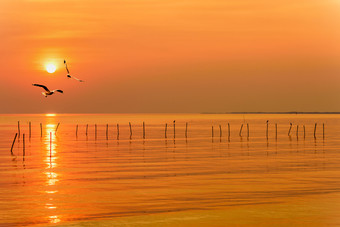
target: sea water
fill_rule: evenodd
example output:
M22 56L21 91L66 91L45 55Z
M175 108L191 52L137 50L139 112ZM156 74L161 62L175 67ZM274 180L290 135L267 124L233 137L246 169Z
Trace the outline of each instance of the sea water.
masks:
M319 226L340 225L339 205L340 207L340 115L248 114L97 114L45 114L41 115L0 115L0 226L32 226L36 225L85 226L244 226L277 226L300 225ZM18 131L18 120L21 134L16 139L11 154L11 146L15 135ZM143 138L143 121L145 126L145 138ZM31 135L28 127L31 121Z

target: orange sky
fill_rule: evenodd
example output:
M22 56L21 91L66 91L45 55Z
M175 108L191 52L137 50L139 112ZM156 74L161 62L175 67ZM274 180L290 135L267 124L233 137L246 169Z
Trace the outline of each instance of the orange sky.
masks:
M1 113L38 113L55 112L59 113L162 112L215 112L238 111L340 111L340 0L209 0L4 0L0 0L0 73L1 77L0 90ZM47 98L41 95L41 89L30 85L41 82L51 88L64 90L64 94L56 94ZM62 63L64 58L68 61L71 74L87 81L83 83L67 79ZM54 74L47 73L43 66L50 61L57 63L58 69Z

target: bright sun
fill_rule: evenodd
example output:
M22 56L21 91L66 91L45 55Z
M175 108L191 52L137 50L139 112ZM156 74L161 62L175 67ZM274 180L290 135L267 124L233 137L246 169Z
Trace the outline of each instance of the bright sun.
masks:
M46 65L46 69L48 73L54 73L56 70L57 69L55 65L51 63L50 63Z

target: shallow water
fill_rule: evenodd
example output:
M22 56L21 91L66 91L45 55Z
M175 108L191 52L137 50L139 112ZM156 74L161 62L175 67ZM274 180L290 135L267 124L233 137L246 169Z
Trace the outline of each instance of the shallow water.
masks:
M340 224L340 217L337 211L340 204L340 115L218 115L184 114L171 115L163 114L116 114L114 115L0 115L0 225L8 226L39 225L132 226L150 225L157 226L198 226L249 225L270 226L303 225L326 226ZM17 121L20 121L20 136L14 145L12 155L10 150L14 136L17 131ZM266 136L266 123L269 119L268 140ZM28 121L32 123L31 138L29 134ZM290 121L293 125L290 137L288 133ZM230 123L230 138L228 138L227 123ZM145 124L145 139L143 139L143 120ZM25 134L25 151L23 151L23 134ZM130 139L129 121L131 122L132 134ZM188 125L187 138L185 136L186 121ZM317 122L317 130L314 138L314 126ZM117 124L119 124L119 138L117 138ZM167 124L167 138L165 138L165 124ZM55 134L55 129L60 121L60 126ZM241 124L243 125L241 136L239 136ZM220 138L219 124L223 132ZM86 124L88 124L88 133L86 137ZM212 126L214 126L214 137L212 137ZM175 137L174 132L173 120L175 120ZM40 130L40 123L42 123L42 136ZM277 137L274 125L277 124ZM76 137L76 127L78 123L78 132ZM247 130L249 124L249 137Z

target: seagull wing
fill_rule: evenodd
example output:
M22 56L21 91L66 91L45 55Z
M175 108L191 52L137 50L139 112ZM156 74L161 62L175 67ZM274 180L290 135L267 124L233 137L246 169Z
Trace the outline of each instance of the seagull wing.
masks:
M31 84L34 86L42 87L45 91L50 92L50 91L46 86L38 84Z
M75 77L71 76L67 66L66 60L64 60L64 63L68 74L67 75L68 78L72 78L80 82L86 82L82 80Z
M69 72L66 61L65 59L64 62L66 69L66 70L69 75Z
M58 92L63 93L63 91L58 89L59 90L53 90L53 92Z
M71 77L74 79L80 82L86 82L83 80L79 79L75 77Z

